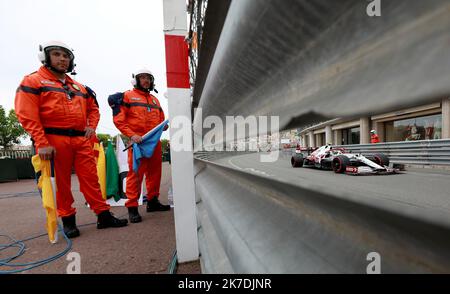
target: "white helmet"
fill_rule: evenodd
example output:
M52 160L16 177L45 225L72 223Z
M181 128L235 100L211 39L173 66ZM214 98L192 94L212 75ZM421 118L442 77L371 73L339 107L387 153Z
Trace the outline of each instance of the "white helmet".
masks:
M152 91L154 88L154 77L151 71L145 68L142 68L132 73L132 78L131 82L133 86L133 87L141 89L143 88L139 85L138 75L142 74L146 74L150 75L151 81L151 85L149 91Z
M371 130L370 133L376 133L376 131L375 130Z
M48 67L52 68L50 63L49 60L49 53L50 49L55 49L57 48L65 50L69 55L70 59L69 67L67 71L68 72L72 72L75 66L74 62L74 58L73 49L68 46L62 42L58 41L50 41L40 45L39 46L39 50L38 57L41 63Z

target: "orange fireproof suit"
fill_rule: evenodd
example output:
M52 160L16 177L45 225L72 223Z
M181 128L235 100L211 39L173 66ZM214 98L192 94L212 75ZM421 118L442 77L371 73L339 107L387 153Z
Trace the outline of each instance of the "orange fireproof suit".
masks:
M114 123L121 133L129 137L136 135L142 136L165 120L165 116L158 99L149 93L136 89L124 92L123 104L120 107L120 112L114 118ZM155 146L155 150L151 158L142 158L139 168L137 173L133 172L132 151L131 147L128 152L128 160L129 170L126 182L126 193L128 200L125 207L137 207L139 197L141 193L141 187L144 173L146 177L147 199L150 200L155 197L159 197L162 165L162 158L161 141Z
M371 143L378 143L380 142L379 138L377 134L371 134Z
M84 195L88 203L96 214L109 210L110 206L103 200L98 180L96 165L91 141L83 136L86 127L96 128L100 117L98 106L94 96L89 94L86 88L66 75L64 83L55 76L43 65L38 71L24 77L24 78L17 90L15 100L15 111L20 122L33 139L37 150L42 147L53 146L56 151L54 158L57 190L57 209L59 217L66 217L74 215L77 211L72 206L74 201L71 189L71 180L72 166L74 166L80 183L80 190Z

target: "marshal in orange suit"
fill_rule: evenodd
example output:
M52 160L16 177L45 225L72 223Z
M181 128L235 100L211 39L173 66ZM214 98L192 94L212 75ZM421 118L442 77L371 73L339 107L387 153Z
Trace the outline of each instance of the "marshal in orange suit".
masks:
M93 91L77 82L66 74L74 70L74 55L72 49L62 42L52 41L40 46L38 57L43 65L36 72L26 75L17 89L15 100L15 110L18 118L23 127L32 136L38 155L44 160L54 160L57 190L57 211L63 222L64 231L70 239L80 235L75 219L76 209L72 206L74 199L71 190L71 179L72 167L74 167L80 183L80 189L91 208L98 217L97 225L98 229L109 227L121 227L127 225L127 220L121 220L114 217L110 212L110 206L103 200L98 180L96 165L92 146L90 138L95 136L95 132L100 116L97 102Z

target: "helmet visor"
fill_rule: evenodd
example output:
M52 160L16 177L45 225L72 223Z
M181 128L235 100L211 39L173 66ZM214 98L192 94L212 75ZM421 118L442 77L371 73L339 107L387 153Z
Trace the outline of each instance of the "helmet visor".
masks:
M70 60L73 60L74 58L74 56L72 52L66 48L59 46L50 46L45 48L45 52L48 53L52 50L58 49L61 50L65 51L69 56Z
M154 82L154 78L153 75L152 75L148 73L143 73L136 75L136 77L137 79L144 76L148 76L149 77L151 82L153 83Z

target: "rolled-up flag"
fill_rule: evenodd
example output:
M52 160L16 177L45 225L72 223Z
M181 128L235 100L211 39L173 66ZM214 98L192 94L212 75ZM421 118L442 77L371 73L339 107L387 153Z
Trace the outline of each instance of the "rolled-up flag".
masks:
M56 189L54 168L53 161L45 160L41 160L38 154L32 157L32 164L34 168L36 174L36 178L38 186L41 196L43 206L46 211L46 216L47 220L46 227L48 234L49 239L51 243L56 243L58 240L58 233L57 235L58 227L57 209L56 202Z
M153 154L155 148L159 141L163 131L169 120L165 120L157 126L151 130L142 137L142 142L138 144L136 143L133 144L133 171L136 173L139 167L141 158L150 158Z

